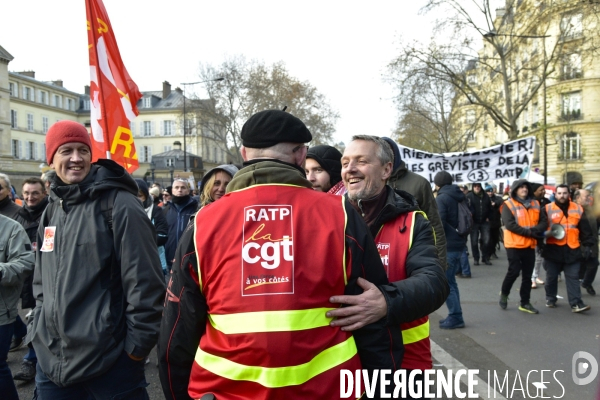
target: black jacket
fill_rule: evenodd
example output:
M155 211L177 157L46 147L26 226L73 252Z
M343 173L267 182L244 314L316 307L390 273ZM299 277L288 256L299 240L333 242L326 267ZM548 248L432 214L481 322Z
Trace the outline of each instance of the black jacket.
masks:
M479 196L472 191L467 194L467 198L468 198L471 204L473 211L473 219L475 223L484 223L488 219L490 219L492 210L491 202L488 195L481 189Z
M436 200L441 219L444 225L444 229L446 238L448 252L461 252L463 251L467 241L467 235L463 236L459 235L456 230L458 227L458 203L465 201L467 201L464 194L457 185L445 185L440 188Z
M428 315L443 305L449 293L449 287L445 272L436 253L432 226L429 221L420 214L417 214L414 229L412 246L408 253L405 266L407 279L379 286L386 297L388 305L388 325L393 326L401 323L410 322ZM420 210L417 202L411 194L401 190L395 190L386 185L388 193L386 203L373 223L369 227L374 238L384 224L393 220L408 212Z
M44 199L37 205L32 208L26 205L20 208L15 220L21 224L25 230L32 244L35 245L39 223L43 213L48 204L48 197L44 197ZM33 272L24 282L24 283L21 295L23 309L31 308L35 308L35 299L33 295ZM35 248L33 250L35 253Z
M207 321L207 302L199 288L193 224L190 224L182 236L177 250L169 284L158 345L159 373L161 382L166 399L190 399L187 391L191 369L201 336L204 334ZM352 267L345 294L351 295L363 293L356 283L357 277L362 277L379 286L387 284L388 280L373 239L365 223L346 200L347 221L345 230L348 261ZM399 368L403 352L402 337L399 323L391 327L385 327L386 320L377 322L353 332L364 369L382 368L394 370L393 357ZM247 166L239 171L227 187L227 193L255 185L273 183L285 183L300 186L298 190L300 196L303 190L312 190L312 184L306 180L302 170L289 164L272 160L261 160ZM326 267L326 255L315 254L315 262L321 260L321 264L314 264L311 268ZM218 200L209 207L220 207ZM307 204L307 207L319 207L312 204ZM389 291L396 297L394 288ZM430 249L431 254L436 254Z
M164 279L154 239L154 229L137 196L137 186L126 170L109 159L92 164L89 174L81 183L68 185L55 181L52 187L51 202L42 216L37 237L36 263L33 283L36 306L28 336L37 353L38 365L53 382L60 386L67 386L102 375L111 368L124 351L136 357L146 357L157 341L164 294ZM103 198L116 191L112 208L112 229L102 211ZM55 227L52 251L41 251L46 227Z
M15 203L11 200L10 196L5 197L1 202L0 200L0 214L12 219L16 219L16 217L21 207Z
M497 229L502 226L501 213L501 207L504 201L500 196L494 194L490 199L491 206L490 223L490 229Z

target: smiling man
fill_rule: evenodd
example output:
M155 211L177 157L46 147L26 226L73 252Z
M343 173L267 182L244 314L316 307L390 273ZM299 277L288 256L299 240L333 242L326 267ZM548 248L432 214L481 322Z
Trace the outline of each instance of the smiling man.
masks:
M164 294L164 280L155 240L155 232L151 222L137 197L138 186L124 168L109 159L92 163L90 135L82 124L66 120L55 123L48 131L46 137L46 158L57 174L51 186L51 200L41 220L36 239L37 245L33 290L36 301L32 325L27 338L33 345L37 354L36 393L38 399L75 398L110 398L147 399L143 361L157 341Z
M361 215L369 227L390 281L389 285L379 285L377 291L369 291L353 296L334 296L331 301L349 305L329 312L327 315L338 318L332 322L332 326L341 326L348 330L357 329L377 317L385 317L388 325L402 327L405 350L401 368L408 370L423 370L433 368L430 348L428 315L444 304L449 292L448 282L435 248L433 228L411 194L401 190L395 190L386 184L392 172L394 157L391 147L382 139L374 136L360 135L354 136L345 149L342 159L342 179L348 191L346 195L352 205Z

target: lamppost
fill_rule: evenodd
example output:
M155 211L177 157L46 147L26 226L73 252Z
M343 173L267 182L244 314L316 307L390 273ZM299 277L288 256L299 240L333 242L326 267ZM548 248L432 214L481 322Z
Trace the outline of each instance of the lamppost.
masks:
M170 168L169 166L170 176L170 181L172 184L174 176L174 171L175 169L174 164L171 164Z
M184 83L180 83L184 86L184 90L183 99L184 97L183 108L184 119L183 124L183 140L184 162L184 172L187 172L187 164L186 141L187 130L186 109L186 87L189 85L194 85L203 83L212 82L223 81L225 77L218 77L220 78L211 79L203 81Z
M543 149L544 155L544 184L547 184L548 169L547 156L547 122L546 101L547 97L546 88L546 80L547 76L546 72L547 68L546 38L552 35L521 35L503 34L499 34L493 31L491 31L483 34L484 38L490 41L495 37L500 36L522 38L526 39L531 38L539 38L543 39L542 45L543 49L543 83L542 87L543 95L543 135L544 145Z
M151 175L152 183L154 183L155 179L155 175L156 163L153 161L151 161L150 164Z

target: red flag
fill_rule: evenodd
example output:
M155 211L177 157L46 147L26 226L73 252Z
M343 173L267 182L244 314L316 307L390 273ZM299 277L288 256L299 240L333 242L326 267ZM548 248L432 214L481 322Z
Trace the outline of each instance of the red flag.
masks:
M102 0L86 0L86 8L90 70L90 101L92 136L92 151L93 161L103 158L113 159L131 173L139 167L138 159L130 127L130 123L139 113L137 109L137 102L142 96L137 86L130 77L122 61L114 33Z

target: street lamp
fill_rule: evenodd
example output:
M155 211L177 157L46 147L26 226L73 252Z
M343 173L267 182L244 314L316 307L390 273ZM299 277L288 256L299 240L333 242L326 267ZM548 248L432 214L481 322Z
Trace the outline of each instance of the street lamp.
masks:
M174 164L171 164L170 169L169 167L170 176L170 180L171 184L172 184L174 176L174 171L175 169Z
M546 87L546 81L547 59L545 38L552 36L550 35L523 35L503 34L499 34L494 31L490 31L482 35L484 38L490 41L495 37L500 36L522 38L528 39L529 38L539 38L543 39L543 63L544 67L543 82L543 135L544 145L543 149L544 153L544 184L547 184L548 171L547 154L547 119L546 102L547 98Z
M187 130L186 111L186 86L190 85L194 85L203 83L212 82L223 81L225 77L218 77L220 78L211 79L203 81L184 83L180 83L184 86L184 91L183 98L184 96L183 109L184 118L183 125L183 140L184 162L184 172L187 172L187 164L186 141Z
M150 162L151 177L153 184L155 180L155 175L156 163L153 161Z

